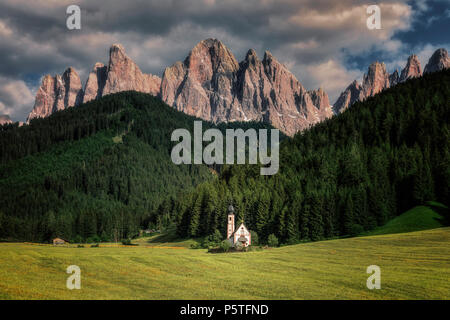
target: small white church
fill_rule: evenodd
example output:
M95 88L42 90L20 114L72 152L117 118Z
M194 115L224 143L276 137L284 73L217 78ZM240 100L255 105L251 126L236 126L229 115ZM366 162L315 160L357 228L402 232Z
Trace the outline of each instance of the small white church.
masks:
M248 247L251 243L251 234L244 224L245 223L241 223L238 228L235 229L235 221L234 208L231 204L228 208L227 229L227 239L230 243L232 247L236 247L239 243L243 247Z

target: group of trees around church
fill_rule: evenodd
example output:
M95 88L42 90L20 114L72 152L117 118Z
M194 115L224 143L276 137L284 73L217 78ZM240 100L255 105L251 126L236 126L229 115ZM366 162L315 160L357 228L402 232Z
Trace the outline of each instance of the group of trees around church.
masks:
M236 210L236 222L243 220L248 228L257 232L262 242L273 242L275 237L282 243L290 243L353 235L386 223L390 219L410 208L430 200L437 200L448 205L450 174L450 124L450 69L403 83L363 102L356 103L345 112L296 135L293 139L286 140L281 144L279 173L273 176L261 176L257 165L237 165L224 167L219 178L202 184L192 193L178 200L179 211L173 211L173 218L176 222L178 234L183 237L196 237L208 235L226 226L226 207L232 202Z

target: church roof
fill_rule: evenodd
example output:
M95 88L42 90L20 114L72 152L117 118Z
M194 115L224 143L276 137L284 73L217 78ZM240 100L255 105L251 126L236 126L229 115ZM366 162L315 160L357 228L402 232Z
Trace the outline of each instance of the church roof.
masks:
M233 233L233 235L237 233L242 227L246 230L245 231L249 232L249 231L245 225L243 224L245 223L241 223L238 228L237 227Z
M234 209L233 205L230 204L228 207L228 212L230 213L234 213Z

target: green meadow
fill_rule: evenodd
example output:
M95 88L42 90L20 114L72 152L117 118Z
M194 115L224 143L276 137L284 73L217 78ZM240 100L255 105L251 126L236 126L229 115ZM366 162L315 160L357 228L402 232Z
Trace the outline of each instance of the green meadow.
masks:
M188 249L189 242L154 244L154 239L142 240L135 246L102 245L98 248L69 246L65 247L22 243L0 243L0 299L7 299L450 299L450 227L416 232L371 236L314 242L244 253L211 254L202 249ZM381 269L381 290L369 290L366 286L366 268L370 265L378 265ZM78 265L81 269L81 290L66 289L66 268L70 265Z
M363 233L362 235L376 235L397 233L401 233L424 230L437 228L446 226L448 224L449 208L441 203L430 201L425 205L417 206L388 221L385 225L378 227L371 231Z

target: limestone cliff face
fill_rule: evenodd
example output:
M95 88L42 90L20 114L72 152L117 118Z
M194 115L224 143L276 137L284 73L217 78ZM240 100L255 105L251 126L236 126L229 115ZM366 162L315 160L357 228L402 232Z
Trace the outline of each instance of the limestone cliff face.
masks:
M317 113L320 121L322 121L332 116L333 115L332 106L330 105L329 98L326 92L321 88L317 90L309 91L313 104L317 109Z
M44 77L36 95L35 102L33 109L27 118L27 122L36 117L46 117L56 111L65 109L69 107L76 106L82 102L83 92L80 79L76 71L71 66L62 75L57 75L53 77L49 75L44 76Z
M86 82L84 92L83 103L99 98L103 95L103 90L106 82L107 74L107 68L104 64L97 62L94 67L90 73Z
M290 135L328 117L332 114L326 93L321 90L308 92L288 69L276 60L270 52L265 53L263 60L258 59L255 50L249 50L244 61L238 63L231 51L216 39L208 39L199 43L193 48L184 62L178 62L165 70L162 78L160 95L163 101L188 114L216 122L239 121L267 121L284 132ZM314 101L310 96L314 93Z
M403 82L409 79L419 77L422 75L421 64L416 55L411 55L408 59L407 63L404 69L402 70L399 82Z
M64 93L65 91L64 100L64 104L65 108L75 106L82 103L83 93L81 82L80 78L74 68L68 68L64 73L62 77L62 81L64 85Z
M389 77L389 79L390 87L394 86L398 84L400 79L399 75L398 70L395 70Z
M394 86L411 78L420 77L422 73L420 61L416 55L411 55L408 59L405 66L400 75L396 69L391 75L386 70L384 63L375 62L370 65L366 74L364 75L362 84L358 83L356 80L345 89L333 105L333 112L336 114L345 110L351 105L357 101L361 101L378 93L385 89ZM439 49L434 54L427 66L429 70L441 70L446 63L450 67L450 62L446 53L445 49ZM437 65L440 67L435 67Z
M161 80L159 77L149 74L144 74L132 59L127 56L123 47L119 44L113 44L110 49L110 54L108 67L101 63L96 63L89 75L83 91L80 79L76 71L71 67L66 70L62 76L58 75L54 76L47 75L43 78L42 83L36 95L34 107L27 119L27 122L36 117L46 117L54 112L99 98L105 95L122 91L132 90L151 94L155 96L159 94Z
M355 102L357 101L361 101L376 94L389 87L391 77L394 81L398 75L390 75L386 70L384 63L374 62L368 67L368 72L364 75L362 85L357 81L352 82L340 96L333 106L333 110L335 114L342 112Z
M443 48L439 48L441 49L436 50L432 56L429 60L424 70L424 73L428 73L435 72L445 69L450 68L450 58L449 58L447 50Z
M220 42L209 39L201 42L194 47L183 63L179 62L168 68L164 72L161 84L161 97L163 101L188 114L216 122L236 111L236 106L233 94L233 87L236 77L236 73L239 68L239 64L229 50Z
M358 101L362 100L362 90L361 86L357 80L356 80L350 84L346 89L345 91L341 93L341 94L336 102L333 107L333 111L336 115L337 114L344 111L345 110L355 102Z
M142 73L141 71L134 61L126 55L124 48L119 44L113 44L110 49L110 55L105 84L101 95L100 96L123 91L132 90L140 92L149 93L153 95L158 95L161 81L159 77Z
M363 99L370 97L376 94L389 87L389 75L386 70L385 63L373 62L369 67L367 74L364 75L362 87L362 95Z

